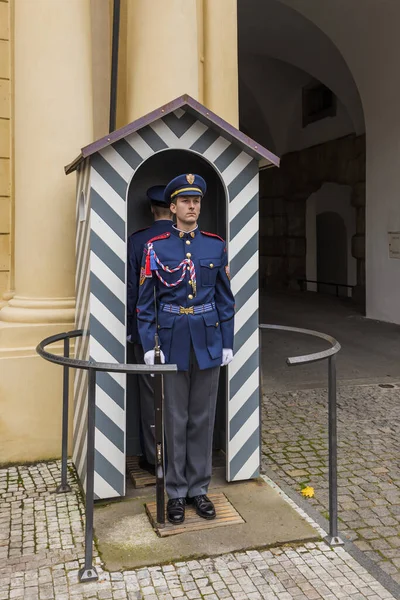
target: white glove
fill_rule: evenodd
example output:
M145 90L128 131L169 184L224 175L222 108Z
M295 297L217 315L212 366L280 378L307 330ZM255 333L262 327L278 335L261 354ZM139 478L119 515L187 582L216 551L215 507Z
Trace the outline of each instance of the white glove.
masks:
M146 365L150 365L151 366L155 364L154 359L155 361L155 353L154 349L147 351L144 355L144 361ZM165 357L161 349L160 352L161 364L165 364Z
M225 366L229 364L233 359L233 351L234 350L230 349L223 348L222 355L222 362L221 366Z
M131 343L131 335L128 335L127 337L127 341Z

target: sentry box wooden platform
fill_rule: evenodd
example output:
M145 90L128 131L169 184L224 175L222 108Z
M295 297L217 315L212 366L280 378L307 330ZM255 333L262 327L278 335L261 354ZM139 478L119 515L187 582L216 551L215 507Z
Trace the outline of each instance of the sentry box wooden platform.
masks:
M250 479L258 476L260 463L260 415L258 301L259 160L272 166L280 163L277 157L186 94L82 149L81 154L66 169L67 174L75 171L77 176L76 211L76 327L88 332L77 344L76 357L88 360L125 363L127 359L126 326L126 247L128 236L137 229L152 224L146 190L150 185L163 184L182 173L199 173L207 181L208 191L203 201L199 224L201 228L218 234L227 240L233 291L236 299L235 340L235 358L229 367L222 369L213 445L226 453L226 480L231 481ZM126 456L140 453L136 383L119 374L99 373L97 377L94 486L95 498L111 498L125 495ZM75 377L73 460L84 487L86 475L87 372L78 370Z

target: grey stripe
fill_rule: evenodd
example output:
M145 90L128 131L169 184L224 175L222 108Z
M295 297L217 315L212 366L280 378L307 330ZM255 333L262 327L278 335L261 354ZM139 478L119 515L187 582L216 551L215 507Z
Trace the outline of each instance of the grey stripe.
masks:
M247 301L254 293L258 288L258 283L259 279L258 274L258 270L250 278L246 283L239 291L235 296L236 313L238 312Z
M87 473L87 460L86 456L83 464L82 467L82 473L80 476L81 481L82 483L82 487ZM86 487L84 490L85 495L86 497Z
M212 145L219 136L219 133L212 129L207 128L205 132L197 139L191 147L191 149L198 152L202 154Z
M115 296L109 288L102 283L94 273L90 273L91 280L90 284L92 293L102 302L122 324L125 324L125 307L121 300Z
M230 223L230 239L233 239L258 211L258 192L251 200L247 202L241 210L236 216Z
M83 413L85 402L85 397L87 386L87 377L86 379L87 372L83 370L79 372L80 376L77 385L76 389L75 406L75 411L78 411L77 419L76 421L77 425L74 430L74 437L75 439L75 429L79 428L79 424L83 417Z
M239 451L230 462L230 475L231 479L235 479L234 478L246 462L259 446L259 426L257 428Z
M78 248L77 258L76 263L76 283L77 285L80 280L82 270L85 248L87 248L89 242L90 228L91 221L90 216L83 222L84 229L82 235L81 245ZM76 285L76 290L79 286ZM88 256L86 262L88 262Z
M230 385L230 395L232 399L242 386L243 386L259 365L259 349L257 348L251 356L243 365L231 380Z
M85 284L90 276L90 252L87 253L87 259L85 263L82 267L82 271L80 275L82 279L82 285L79 294L77 297L78 310L76 314L77 323L83 324L81 322L82 313L83 315L87 309L88 311L89 299L89 294L90 290L87 290L88 292L86 299L84 295L85 289Z
M230 262L231 276L234 277L240 270L250 259L257 252L258 248L258 231L245 245L240 251Z
M235 144L231 143L214 162L215 165L222 173L233 161L242 151L240 147Z
M124 476L95 448L95 472L101 476L119 495L123 495L124 491Z
M104 348L109 352L116 362L122 363L124 362L125 348L113 335L110 331L108 331L104 325L102 325L91 313L90 318L90 328L91 336Z
M78 450L77 452L78 462L80 462L82 455L87 432L87 411L86 411L83 418L84 418L84 427L83 427L81 440L76 439L78 437L74 438L74 443L75 447L78 442L79 442Z
M86 419L87 413L87 377L83 377L80 382L81 385L83 385L81 394L79 394L81 398L80 404L76 408L78 411L78 416L76 422L76 426L74 429L73 440L74 438L74 447L78 441L78 436L79 426L82 421Z
M179 138L196 122L196 118L189 113L185 112L186 113L179 118L172 113L171 113L162 118L164 122L175 135Z
M91 165L104 180L125 200L125 196L126 192L127 184L124 180L114 169L99 153L94 153L91 158Z
M252 474L251 479L255 479L255 478L259 477L260 473L260 469L258 467L255 472Z
M113 144L113 147L124 160L134 169L141 163L143 159L140 155L125 139L122 139Z
M167 147L165 143L155 132L150 126L146 126L138 133L148 145L152 148L154 152L161 150Z
M123 219L112 209L96 191L92 189L92 208L113 230L124 242L125 240L125 223Z
M91 249L110 269L124 284L125 281L125 264L117 254L93 231L91 233Z
M117 382L109 373L104 372L100 372L97 374L96 381L97 385L122 409L126 408L125 407L124 394L124 388L120 385Z
M100 432L104 434L106 438L110 440L123 454L124 450L124 443L125 433L96 405L96 414L95 419L96 427Z
M247 340L252 334L252 333L258 329L259 321L258 309L256 309L252 315L248 319L241 328L235 335L234 343L235 347L235 353L242 347Z
M236 178L229 184L228 189L230 201L232 201L243 188L257 175L258 171L258 165L257 161L253 160L236 176Z
M247 421L259 405L260 399L260 393L258 388L257 388L238 412L233 417L230 422L230 440L232 440L236 433L240 430L242 426L245 426Z

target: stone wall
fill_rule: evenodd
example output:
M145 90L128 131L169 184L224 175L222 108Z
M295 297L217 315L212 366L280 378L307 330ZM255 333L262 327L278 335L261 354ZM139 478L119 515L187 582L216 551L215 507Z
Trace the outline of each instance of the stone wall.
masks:
M262 289L274 287L279 288L299 289L298 279L306 279L306 202L308 197L319 189L326 182L352 186L352 205L356 208L357 230L352 241L352 254L357 260L357 285L353 294L361 299L365 294L365 135L346 137L282 156L280 168L265 169L260 172L260 285Z

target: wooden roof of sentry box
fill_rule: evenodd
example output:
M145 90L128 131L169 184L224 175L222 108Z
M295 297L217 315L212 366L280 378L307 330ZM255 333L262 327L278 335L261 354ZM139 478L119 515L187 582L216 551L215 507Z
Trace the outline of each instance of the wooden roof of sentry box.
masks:
M248 154L259 160L263 159L271 166L279 166L280 160L278 157L265 148L195 100L189 95L185 94L125 126L117 130L82 148L81 153L75 160L65 167L65 173L68 174L77 169L79 165L84 159L129 135L151 124L157 120L179 109L181 109L193 115L201 122L220 133L225 138L241 147Z

